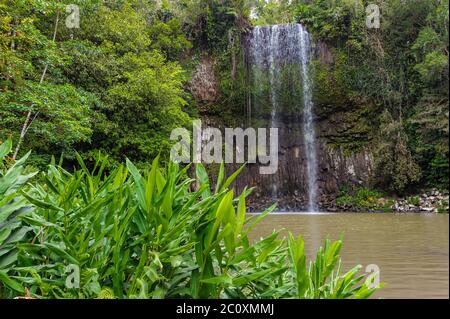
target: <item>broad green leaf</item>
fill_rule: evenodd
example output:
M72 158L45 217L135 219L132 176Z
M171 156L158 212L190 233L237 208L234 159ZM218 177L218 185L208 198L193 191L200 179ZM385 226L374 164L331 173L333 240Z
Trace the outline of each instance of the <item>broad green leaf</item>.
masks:
M222 284L229 285L233 284L233 280L232 279L229 275L225 274L218 276L201 280L202 283L212 284L217 285Z
M9 287L17 292L22 293L26 292L24 290L24 289L20 283L8 276L6 271L4 271L0 270L0 282Z
M0 161L11 151L12 147L12 140L10 139L8 139L1 144L0 145Z

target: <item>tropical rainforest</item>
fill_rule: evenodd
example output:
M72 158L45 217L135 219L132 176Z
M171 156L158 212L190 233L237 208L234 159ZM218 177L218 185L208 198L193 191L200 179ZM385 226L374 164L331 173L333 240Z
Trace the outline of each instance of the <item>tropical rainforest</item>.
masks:
M238 0L0 0L0 297L55 298L367 298L377 289L370 286L371 279L360 275L358 266L346 272L342 271L339 253L342 241L328 241L318 250L314 261L307 262L302 237L280 238L278 231L253 243L249 238L250 230L276 207L272 205L260 215L246 216L246 197L250 196L251 188L234 189L232 184L245 167L227 173L225 167L180 166L169 161L172 129L183 127L191 131L193 119L220 119L223 125L239 125L248 115L248 66L246 62L245 38L255 26L300 23L308 29L323 54L315 57L313 98L318 119L330 119L335 113L343 114L338 123L352 123L351 128L325 136L328 144L347 154L369 148L373 155L373 171L368 186L389 195L416 194L419 189L432 188L448 191L449 163L449 5L448 0L294 0L290 1ZM380 11L380 28L366 28L368 4L376 4ZM68 285L65 275L70 264L81 271L80 279Z
M377 139L376 175L382 187L394 191L403 191L407 186L419 184L446 188L448 178L448 1L380 1L382 13L380 29L372 30L365 27L364 1L285 1L275 2L234 0L148 1L1 1L1 79L0 139L13 138L15 145L14 158L33 149L30 164L40 167L47 165L52 156L73 160L76 152L91 161L99 151L109 155L111 161L122 161L126 157L140 163L147 163L159 153L167 160L171 143L169 138L172 128L189 125L202 112L240 115L245 112L245 94L239 70L240 37L254 25L295 22L304 23L315 36L328 44L337 58L331 73L317 71L321 90L318 100L357 101L370 107L376 123L370 134L370 139ZM198 60L206 54L214 57L219 98L212 102L197 101L190 92L188 84ZM68 28L65 22L69 14L65 12L67 4L77 4L80 9L80 28Z

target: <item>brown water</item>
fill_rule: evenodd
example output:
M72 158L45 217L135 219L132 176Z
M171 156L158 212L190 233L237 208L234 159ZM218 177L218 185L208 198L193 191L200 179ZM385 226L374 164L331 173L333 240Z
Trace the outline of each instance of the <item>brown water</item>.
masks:
M283 235L289 230L296 236L301 234L305 241L305 253L311 257L327 236L331 239L338 239L341 233L345 234L341 254L345 271L357 264L363 265L363 270L370 264L376 264L380 270L381 281L385 283L384 288L377 292L373 297L390 298L449 298L449 214L392 214L346 213L320 214L292 213L288 214L272 213L252 232L253 239L270 234L273 229L286 229Z

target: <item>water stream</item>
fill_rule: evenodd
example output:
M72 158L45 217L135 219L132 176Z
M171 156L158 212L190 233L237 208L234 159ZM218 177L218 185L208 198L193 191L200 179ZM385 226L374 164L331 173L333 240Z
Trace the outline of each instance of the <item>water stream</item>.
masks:
M300 36L300 59L302 68L303 100L304 104L303 117L303 132L305 147L305 151L307 167L308 197L308 211L316 211L317 209L316 203L317 187L317 166L316 143L314 121L313 107L310 78L308 64L309 66L311 49L310 42L310 37L306 30L300 25L296 25L299 30Z

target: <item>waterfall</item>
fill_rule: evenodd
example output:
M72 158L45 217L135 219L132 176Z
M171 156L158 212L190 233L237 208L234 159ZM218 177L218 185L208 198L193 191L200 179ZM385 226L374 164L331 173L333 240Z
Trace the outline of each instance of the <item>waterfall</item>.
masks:
M276 64L277 60L277 56L279 48L279 29L277 25L272 27L270 38L269 52L270 60L269 58L270 68L270 96L272 105L271 118L271 127L278 127L277 119L278 105L277 94L278 78L279 80L278 72L278 68ZM277 184L273 182L272 187L272 196L277 197L278 190L277 188Z
M310 61L311 43L309 34L301 24L288 24L258 27L254 28L248 39L248 60L251 65L253 96L251 100L253 105L249 107L253 116L259 110L261 117L266 118L270 127L277 127L282 130L283 123L284 109L298 109L297 114L301 119L299 128L303 138L297 142L303 143L306 163L305 169L308 204L308 212L317 210L316 202L317 190L317 165L316 144L311 86L308 69ZM272 182L272 195L276 197L278 189L277 182ZM266 104L270 104L270 111L263 110ZM302 92L297 100L297 91Z
M311 48L309 35L301 25L297 25L297 27L300 31L300 43L301 41L299 56L301 62L303 91L303 100L304 104L303 117L303 132L307 164L308 194L308 211L316 211L317 209L316 203L317 187L317 161L315 137L312 96L310 78L308 72L308 66L310 59L310 54Z

